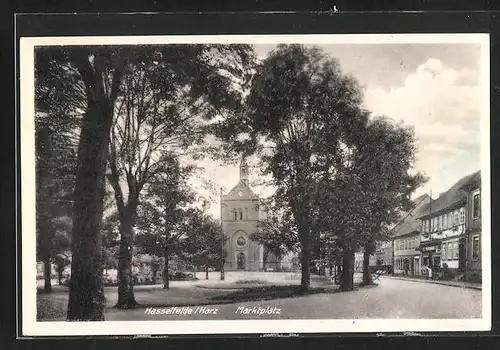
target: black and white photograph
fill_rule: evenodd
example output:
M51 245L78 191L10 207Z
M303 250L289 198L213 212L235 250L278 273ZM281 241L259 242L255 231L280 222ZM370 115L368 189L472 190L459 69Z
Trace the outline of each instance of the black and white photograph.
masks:
M22 321L24 335L101 335L343 332L482 331L491 329L489 102L489 38L487 34L275 35L60 37L20 38L20 102L22 229Z

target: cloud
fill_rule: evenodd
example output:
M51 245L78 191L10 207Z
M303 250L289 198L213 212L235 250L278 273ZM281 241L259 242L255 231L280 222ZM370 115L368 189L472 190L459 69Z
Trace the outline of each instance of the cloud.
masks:
M415 71L407 76L402 86L392 88L388 90L367 87L365 93L365 106L377 115L385 115L409 125L414 125L417 138L418 151L416 168L427 173L431 180L427 187L436 187L438 191L443 191L466 173L459 173L477 166L480 152L480 89L477 71L469 69L458 70L451 68L438 59L429 59L424 63L419 65ZM456 169L457 164L468 163L468 166L461 165Z

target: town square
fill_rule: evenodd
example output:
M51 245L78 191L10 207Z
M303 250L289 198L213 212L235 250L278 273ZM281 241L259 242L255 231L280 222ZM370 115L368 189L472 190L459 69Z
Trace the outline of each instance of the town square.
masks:
M423 36L422 42L396 41L375 43L333 36L302 43L264 40L199 43L125 43L105 45L33 45L34 118L31 139L35 147L32 177L22 179L34 183L33 209L33 237L23 240L32 259L23 272L33 293L36 282L36 323L73 321L300 320L471 320L485 317L484 282L489 276L489 226L484 217L489 214L488 171L485 167L484 124L484 42L454 37L448 42Z

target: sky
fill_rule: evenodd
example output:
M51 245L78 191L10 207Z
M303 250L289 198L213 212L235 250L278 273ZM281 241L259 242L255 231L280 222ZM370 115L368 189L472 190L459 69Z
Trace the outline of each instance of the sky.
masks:
M415 192L414 197L431 191L434 199L462 177L480 169L480 111L481 107L480 64L480 46L475 44L335 44L321 46L324 52L338 60L343 71L352 74L361 84L364 94L364 105L375 115L383 115L415 128L418 149L415 169L424 173L429 177L429 181ZM237 165L224 165L207 159L197 164L204 168L202 176L208 178L218 187L223 187L227 193L239 180L239 170ZM253 46L259 58L263 60L276 45L260 44ZM272 190L256 186L254 192L264 197L271 194ZM219 217L219 203L213 203L209 210L214 216ZM200 188L200 196L209 196L205 191ZM257 179L258 174L252 173L250 181ZM250 165L257 163L257 159L249 159Z

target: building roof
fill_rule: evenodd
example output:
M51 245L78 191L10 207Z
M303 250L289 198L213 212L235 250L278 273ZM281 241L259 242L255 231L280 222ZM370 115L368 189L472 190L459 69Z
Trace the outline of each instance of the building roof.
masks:
M424 212L423 210L426 208L431 199L429 195L425 194L418 197L412 201L414 205L412 209L405 214L402 220L391 229L392 237L396 237L412 233L416 231L419 231L421 224L420 220L418 219Z
M248 176L249 176L248 171L248 164L245 157L242 157L240 164L240 178L238 183L226 194L222 196L224 200L242 200L254 199L254 200L259 198L252 190L249 185Z
M462 187L465 191L471 191L477 189L481 184L481 173L482 172L478 171L474 173L473 173L469 179Z
M444 211L455 207L459 204L466 203L467 193L463 190L479 179L480 181L480 171L477 171L462 178L458 181L449 189L445 192L441 194L438 198L432 201L432 203L427 204L425 208L420 217L421 218L427 217L431 214L439 213Z
M259 198L246 183L240 180L237 185L230 190L227 194L223 195L223 199L226 200L242 200L255 199L259 199Z

